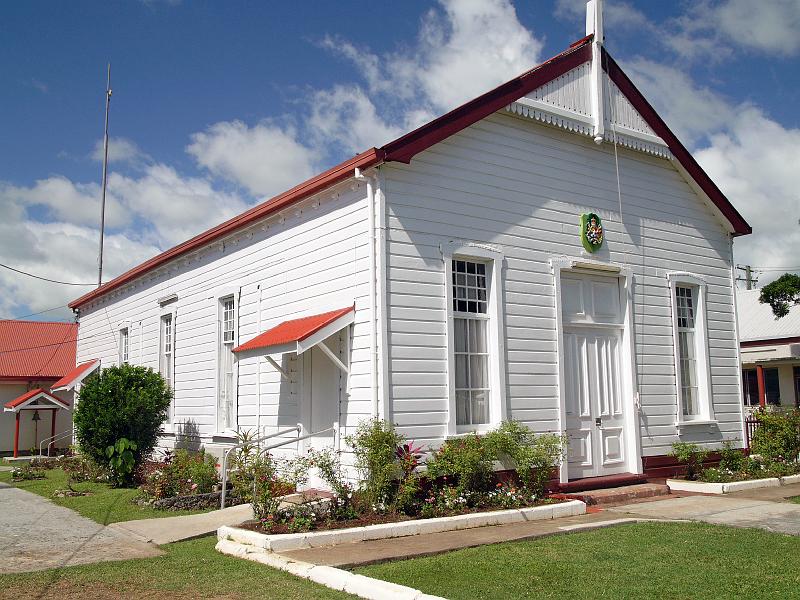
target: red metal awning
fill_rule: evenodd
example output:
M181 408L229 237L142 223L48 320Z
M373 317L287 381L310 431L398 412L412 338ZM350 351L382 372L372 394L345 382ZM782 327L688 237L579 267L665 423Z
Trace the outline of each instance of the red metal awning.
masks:
M301 353L317 343L350 324L354 321L355 305L320 314L284 321L232 350L236 353L242 353L257 350L259 354L275 354L289 352Z
M17 412L24 409L30 410L44 408L51 408L69 409L70 407L68 402L59 398L40 388L30 391L4 404L4 412Z
M79 364L66 375L54 383L51 388L51 391L67 391L72 389L79 384L89 375L97 369L100 365L100 359L95 359Z

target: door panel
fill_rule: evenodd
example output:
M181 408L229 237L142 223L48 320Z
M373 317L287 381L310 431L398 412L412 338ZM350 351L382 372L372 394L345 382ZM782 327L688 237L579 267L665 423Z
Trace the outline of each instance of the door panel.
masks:
M621 401L618 352L620 347L618 329L574 329L564 332L564 346L565 400L567 433L569 438L568 473L570 479L616 473L625 471L625 449L624 420Z

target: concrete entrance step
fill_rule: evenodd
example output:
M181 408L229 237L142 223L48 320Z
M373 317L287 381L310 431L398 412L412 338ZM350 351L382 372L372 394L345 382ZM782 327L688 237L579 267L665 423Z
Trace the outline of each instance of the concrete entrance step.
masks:
M568 494L568 497L578 499L584 502L589 506L619 504L625 504L648 498L661 497L670 495L670 491L668 485L663 485L651 483L639 483L639 484L620 486L620 487L589 490Z

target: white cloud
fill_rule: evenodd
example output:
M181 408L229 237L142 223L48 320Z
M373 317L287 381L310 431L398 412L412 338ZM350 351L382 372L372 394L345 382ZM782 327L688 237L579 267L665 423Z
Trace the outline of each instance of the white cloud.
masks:
M744 108L732 122L729 130L712 136L710 146L694 153L698 161L753 227L753 234L735 240L735 250L737 261L757 266L796 266L800 264L796 250L800 245L800 171L797 167L800 163L800 129L785 128L755 108ZM760 283L764 283L781 273L764 274Z
M691 58L715 56L727 56L731 55L730 47L741 47L759 52L787 56L796 55L800 50L800 2L796 0L774 0L758 2L751 0L726 0L719 2L704 0L690 6L688 12L673 22L676 32L674 36L666 35L662 38L679 54Z
M140 222L129 224L131 230L140 223L144 230L152 232L159 246L168 247L183 241L245 210L248 204L238 196L216 188L207 179L181 176L173 167L157 163L147 168L142 176L137 178L128 177L118 173L112 173L109 178L109 189Z
M624 28L640 28L653 29L654 27L645 14L628 2L616 2L604 4L603 18L605 27ZM587 0L557 0L555 14L560 17L585 23Z
M150 157L140 149L136 143L129 139L122 137L109 137L108 160L109 164L114 163L127 163L134 166L140 166L144 163L153 161ZM103 140L101 139L96 142L93 150L90 156L95 161L102 162L104 154Z
M316 151L300 142L297 131L290 127L281 127L266 121L250 127L241 121L217 122L209 127L205 131L193 134L187 150L199 163L211 173L242 185L253 195L269 197L285 190L314 174L319 155Z
M737 109L721 96L710 89L696 84L687 73L672 66L641 58L621 62L623 68L644 95L653 105L670 128L684 144L691 148L703 137L723 129L734 119Z
M80 225L99 225L101 193L99 183L76 183L63 176L55 175L45 179L39 180L29 187L12 185L0 181L0 201L10 201L27 208L43 208L47 219ZM113 228L123 226L130 218L130 211L111 194L107 194L106 222L108 226Z

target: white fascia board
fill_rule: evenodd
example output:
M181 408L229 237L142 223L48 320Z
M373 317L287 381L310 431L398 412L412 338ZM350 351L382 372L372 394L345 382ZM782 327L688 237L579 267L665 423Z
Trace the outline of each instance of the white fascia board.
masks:
M299 355L351 324L355 321L355 310L352 310L306 338L297 342L296 347L297 354Z

